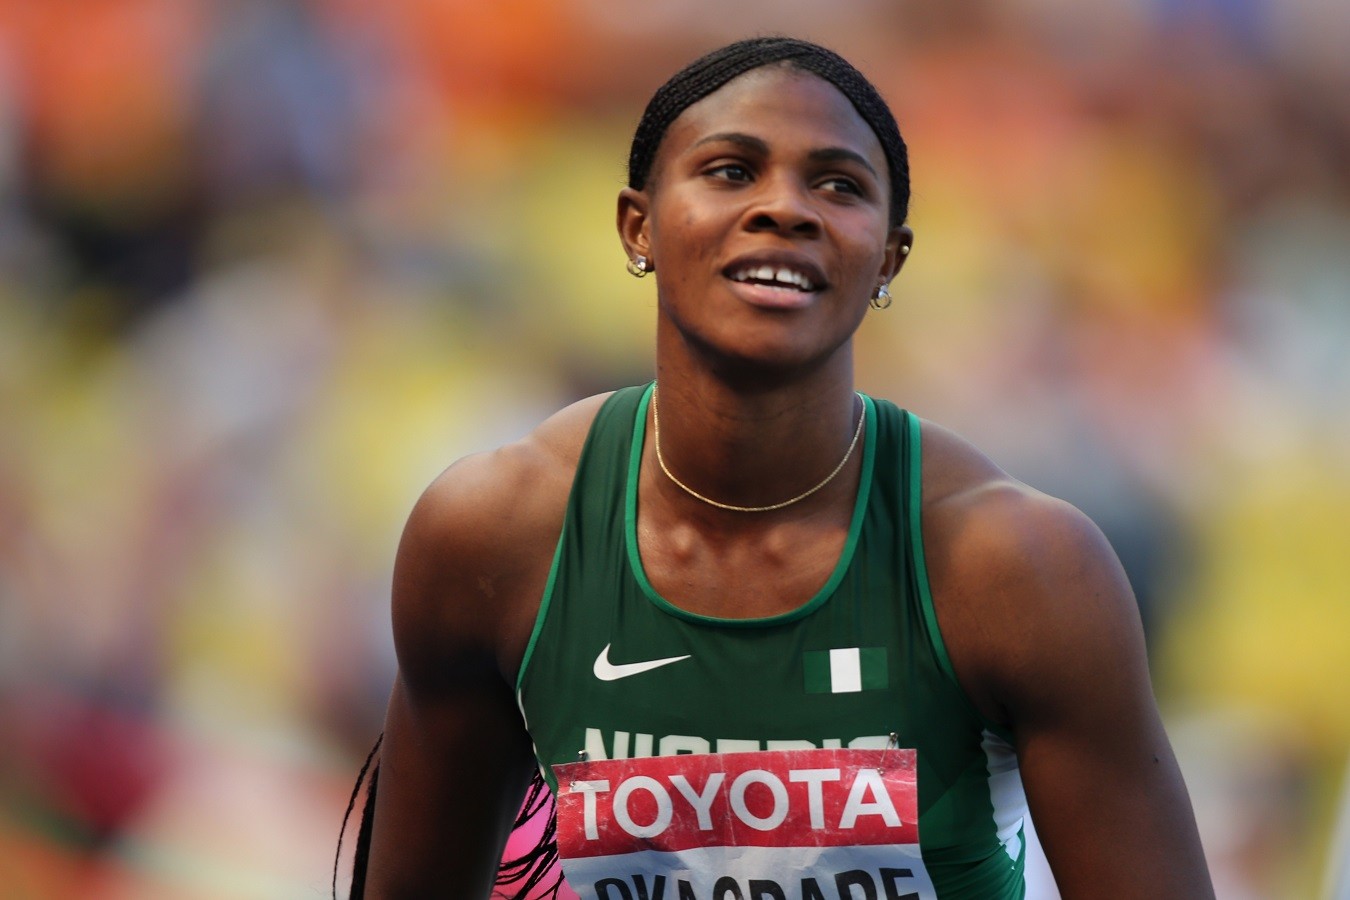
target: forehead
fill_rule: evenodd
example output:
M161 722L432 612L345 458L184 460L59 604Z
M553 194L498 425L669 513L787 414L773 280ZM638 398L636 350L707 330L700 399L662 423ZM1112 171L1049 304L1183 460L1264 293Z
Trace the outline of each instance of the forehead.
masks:
M886 157L877 136L848 99L833 84L809 72L775 64L746 72L683 111L669 126L659 148L653 169L659 170L663 161L691 148L708 135L731 132L744 133L763 139L772 149L844 147L862 154L883 177L887 171Z

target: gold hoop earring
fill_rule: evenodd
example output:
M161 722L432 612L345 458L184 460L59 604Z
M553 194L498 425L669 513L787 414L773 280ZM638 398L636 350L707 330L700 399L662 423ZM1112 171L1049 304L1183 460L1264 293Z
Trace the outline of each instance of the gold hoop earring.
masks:
M644 277L651 271L648 259L644 256L638 255L634 259L630 259L626 264L626 268L629 273L635 277L640 278Z
M889 307L892 303L893 299L887 284L883 283L878 286L870 299L869 304L873 309L879 310L883 310Z

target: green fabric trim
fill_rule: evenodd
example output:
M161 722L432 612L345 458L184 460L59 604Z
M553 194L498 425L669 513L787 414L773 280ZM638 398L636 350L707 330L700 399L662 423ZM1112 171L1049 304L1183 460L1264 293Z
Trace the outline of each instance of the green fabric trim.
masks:
M944 674L954 682L959 683L940 632L934 606L926 563L922 531L922 466L921 423L919 417L907 412L911 463L909 467L910 482L908 499L911 552L922 612L934 653Z
M636 530L639 469L645 433L646 414L655 385L654 381L646 390L639 402L635 419L625 499L625 538L631 571L640 588L653 604L670 614L689 621L726 627L765 627L790 622L808 615L827 601L844 577L851 563L862 528L873 479L878 426L875 404L869 396L859 393L865 406L867 420L860 483L847 539L835 568L824 586L809 601L797 608L775 616L744 618L723 618L692 613L669 602L658 593L647 578L640 556Z
M568 531L565 516L563 527L559 537L548 577L534 625L517 673L516 688L518 696L523 689L525 674L542 631L555 591L555 587Z
M527 669L537 643L543 630L546 618L556 591L556 585L568 532L568 522L571 517L575 500L575 484L576 472L574 472L560 533L534 625L518 670L515 684L518 698L521 694ZM578 460L578 471L582 460L586 457L594 438L595 421L599 419L601 413L614 399L613 395L605 400L588 429L581 453Z
M957 688L969 711L989 730L1010 743L1014 740L1012 733L1007 727L986 718L971 699L957 677L941 632L935 610L926 562L922 531L922 460L921 419L911 412L907 412L911 463L909 469L910 480L908 501L911 550L920 604L932 648L941 670Z

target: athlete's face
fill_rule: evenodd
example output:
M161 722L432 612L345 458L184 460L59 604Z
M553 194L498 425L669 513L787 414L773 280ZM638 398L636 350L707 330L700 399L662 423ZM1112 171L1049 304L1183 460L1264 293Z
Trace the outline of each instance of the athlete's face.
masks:
M816 362L846 349L878 284L892 279L904 258L899 249L913 240L909 228L889 226L890 187L886 159L878 138L852 105L833 85L811 74L776 66L749 71L683 112L667 129L644 191L624 190L619 199L619 228L629 254L646 256L656 268L660 315L659 339L678 334L685 346L726 359L790 366Z

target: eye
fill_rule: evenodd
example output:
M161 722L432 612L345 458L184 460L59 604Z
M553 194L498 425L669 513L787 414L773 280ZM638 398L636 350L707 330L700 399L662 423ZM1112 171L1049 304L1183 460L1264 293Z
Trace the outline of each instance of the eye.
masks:
M737 182L747 182L751 180L751 172L745 165L738 163L723 163L705 170L706 175L728 181Z
M819 186L831 192L861 196L865 193L862 188L854 179L841 176L832 176L821 181Z

